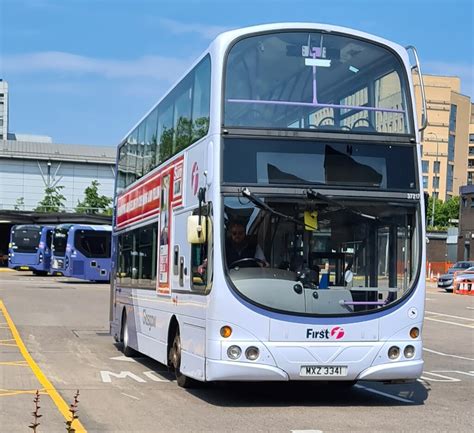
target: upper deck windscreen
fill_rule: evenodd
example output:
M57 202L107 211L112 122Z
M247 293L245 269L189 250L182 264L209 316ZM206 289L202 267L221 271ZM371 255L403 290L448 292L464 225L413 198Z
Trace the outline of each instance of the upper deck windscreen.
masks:
M293 31L257 35L240 40L230 49L226 65L224 107L224 124L228 127L240 127L282 129L292 128L359 133L407 134L412 131L412 120L408 115L406 72L401 61L393 52L379 45L350 37L312 31Z

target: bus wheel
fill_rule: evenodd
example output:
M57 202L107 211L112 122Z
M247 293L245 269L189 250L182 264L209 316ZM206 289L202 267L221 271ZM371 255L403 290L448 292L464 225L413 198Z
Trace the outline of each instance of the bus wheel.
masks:
M129 344L129 334L127 322L127 316L125 312L123 314L122 321L121 334L122 350L123 354L127 357L131 357L135 355L135 350L130 347Z
M47 276L48 274L48 272L46 271L32 271L35 276Z
M175 372L176 379L178 386L185 388L190 388L196 386L196 381L193 379L188 377L181 373L180 369L181 359L181 342L179 332L177 329L172 346L170 350L170 363L173 367Z

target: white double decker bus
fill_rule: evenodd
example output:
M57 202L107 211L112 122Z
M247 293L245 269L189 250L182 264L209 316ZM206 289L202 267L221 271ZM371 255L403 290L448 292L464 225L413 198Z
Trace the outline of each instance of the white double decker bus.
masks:
M421 74L416 53L389 41L351 29L319 24L285 23L239 29L219 35L178 83L155 105L122 141L118 149L113 246L113 264L111 298L111 332L127 356L139 351L175 370L178 385L187 387L198 381L335 381L351 384L358 380L393 382L416 380L422 373L422 326L425 292L424 200L421 187L420 132L427 122L424 114L420 126L416 117L412 69ZM410 64L409 50L415 60Z

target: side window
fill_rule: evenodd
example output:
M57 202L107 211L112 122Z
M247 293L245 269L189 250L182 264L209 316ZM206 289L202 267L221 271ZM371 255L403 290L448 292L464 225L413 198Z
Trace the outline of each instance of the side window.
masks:
M153 228L157 224L150 225L137 229L139 246L138 247L138 273L139 285L147 287L151 286L153 278L153 272L154 270L156 275L156 230L154 234Z
M127 140L126 147L126 162L127 160L126 168L127 166L126 173L127 171L126 180L126 185L130 185L132 183L136 180L136 166L137 144L137 129L130 134Z
M89 258L110 258L111 232L106 232L87 230L80 230L76 231L74 241L76 249L86 257Z
M174 133L173 124L173 106L172 101L166 100L164 102L163 108L160 112L158 123L159 150L158 155L158 159L155 165L158 165L163 162L167 159L172 155L173 145L173 137Z
M133 238L130 231L119 235L118 262L118 275L120 283L126 285L130 284L131 280L131 255L133 243Z
M119 193L121 190L127 186L126 181L126 175L127 169L126 162L127 164L126 155L127 148L126 147L126 143L122 144L119 150L118 159L118 170L117 189Z
M202 209L202 224L206 224L206 234L207 236L205 242L201 244L191 244L191 290L196 291L205 292L212 282L212 271L213 267L212 258L212 230L211 217L206 217L212 213L208 210L212 208L210 202L207 207ZM197 216L198 210L196 210L192 213Z
M175 94L174 117L175 143L174 141L173 155L189 146L191 142L191 119L192 97L192 81L189 76L181 82L173 93Z
M46 233L46 244L47 248L51 249L52 242L53 230L49 229L48 229Z
M144 157L145 139L146 123L142 122L137 129L137 148L136 171L136 177L137 179L141 177L145 174L143 164Z
M210 115L210 95L211 67L210 58L208 55L196 68L194 79L193 104L192 111L192 142L196 141L205 136L208 131Z
M157 137L157 127L158 111L156 107L149 115L146 120L145 145L144 149L143 164L143 169L144 175L150 171L154 168L156 159Z

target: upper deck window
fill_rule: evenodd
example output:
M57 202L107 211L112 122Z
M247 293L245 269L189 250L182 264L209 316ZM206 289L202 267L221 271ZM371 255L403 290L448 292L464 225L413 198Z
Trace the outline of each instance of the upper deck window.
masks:
M226 71L224 124L228 127L239 127L285 129L290 128L323 130L359 133L408 134L411 130L411 120L408 116L406 74L402 63L394 53L376 44L349 37L317 32L293 31L295 32L262 34L240 40L231 49L227 58Z

